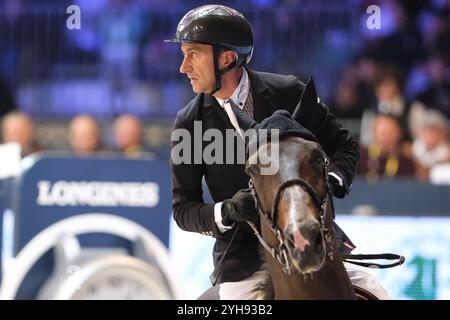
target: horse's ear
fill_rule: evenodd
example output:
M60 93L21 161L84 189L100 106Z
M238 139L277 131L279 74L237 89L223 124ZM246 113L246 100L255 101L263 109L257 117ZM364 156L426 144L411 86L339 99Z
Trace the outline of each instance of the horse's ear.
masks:
M294 111L292 117L297 121L299 121L302 106L313 105L318 104L318 99L316 90L313 78L311 76L305 86L305 87L302 95L300 101Z

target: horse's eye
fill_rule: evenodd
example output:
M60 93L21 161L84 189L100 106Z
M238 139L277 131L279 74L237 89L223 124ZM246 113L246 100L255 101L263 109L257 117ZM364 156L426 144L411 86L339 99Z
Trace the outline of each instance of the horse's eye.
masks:
M310 160L313 165L322 165L323 161L324 160L320 157L312 157L311 160Z
M322 157L314 157L310 160L311 162L311 166L314 169L319 176L323 169L323 161L324 161Z

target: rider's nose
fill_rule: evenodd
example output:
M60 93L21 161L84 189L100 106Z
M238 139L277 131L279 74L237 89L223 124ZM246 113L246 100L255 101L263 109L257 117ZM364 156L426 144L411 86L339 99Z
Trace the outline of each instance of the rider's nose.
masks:
M180 73L185 74L191 71L192 69L189 63L186 58L183 58L183 60L181 64L179 69Z

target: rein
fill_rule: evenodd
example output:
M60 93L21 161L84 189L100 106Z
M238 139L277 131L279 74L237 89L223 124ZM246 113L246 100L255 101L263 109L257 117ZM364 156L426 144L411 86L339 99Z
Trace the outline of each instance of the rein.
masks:
M401 265L405 262L405 257L400 255L389 253L385 253L381 254L355 254L341 255L341 259L346 262L365 267L372 268L383 269L390 268ZM399 261L389 264L368 263L362 262L351 261L347 259L358 260L384 259L387 260L397 260Z

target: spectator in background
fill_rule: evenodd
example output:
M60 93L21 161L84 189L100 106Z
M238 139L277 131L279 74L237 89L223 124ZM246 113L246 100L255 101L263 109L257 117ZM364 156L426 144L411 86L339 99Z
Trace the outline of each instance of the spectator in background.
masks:
M377 64L371 56L365 53L361 53L355 57L353 61L343 72L343 76L337 84L333 110L334 114L339 118L355 118L360 119L366 109L375 104L376 100L374 92L374 86L377 69Z
M39 149L34 140L34 131L33 122L31 118L25 113L18 111L14 111L5 115L1 123L1 135L3 143L9 143L13 142L19 144L21 148L21 152L22 158L33 153L39 151Z
M438 110L442 113L450 120L450 83L448 75L448 62L445 57L438 55L432 55L425 66L425 71L428 84L427 87L418 94L412 104L409 119L409 124L413 138L417 138L422 119L425 117L425 113L430 109Z
M436 109L444 113L447 118L450 118L450 83L448 75L448 70L449 64L445 57L437 54L430 57L427 63L427 71L430 82L427 88L418 94L417 100L423 103L426 107Z
M439 164L450 162L449 122L440 112L433 110L428 110L422 119L417 138L414 141L412 149L415 160L417 165L416 170L416 176L423 179L428 179L430 171L433 167Z
M400 73L392 67L386 67L386 69L381 69L375 85L375 95L377 99L375 108L378 113L389 114L397 118L404 132L407 130L406 116L408 112L408 105L402 93L403 83Z
M360 153L361 157L358 169L358 174L365 174L369 182L376 182L379 177L391 178L401 176L413 176L415 171L414 161L404 152L402 142L402 130L396 118L390 115L379 114L375 118L373 124L373 140L368 148L362 148Z
M116 150L123 152L126 156L133 157L137 157L143 152L147 152L148 148L144 145L143 140L143 130L141 122L136 116L129 114L123 114L116 119L114 123L113 128L114 142Z
M380 69L376 79L374 91L376 99L375 106L365 111L362 118L361 127L361 143L366 147L370 145L373 137L371 136L374 118L375 118L377 114L385 114L395 117L403 132L402 139L406 140L410 140L409 128L408 123L408 118L410 106L403 94L402 90L403 86L402 76L394 67L385 67Z
M76 154L81 155L85 155L93 153L100 150L100 142L99 129L96 119L89 115L79 115L72 119L70 126L70 133L69 140L72 151Z
M334 99L333 108L333 112L336 117L341 118L348 118L359 119L362 115L364 111L367 106L363 104L358 88L358 84L356 79L352 77L350 72L345 72L342 80L337 83L336 93Z

